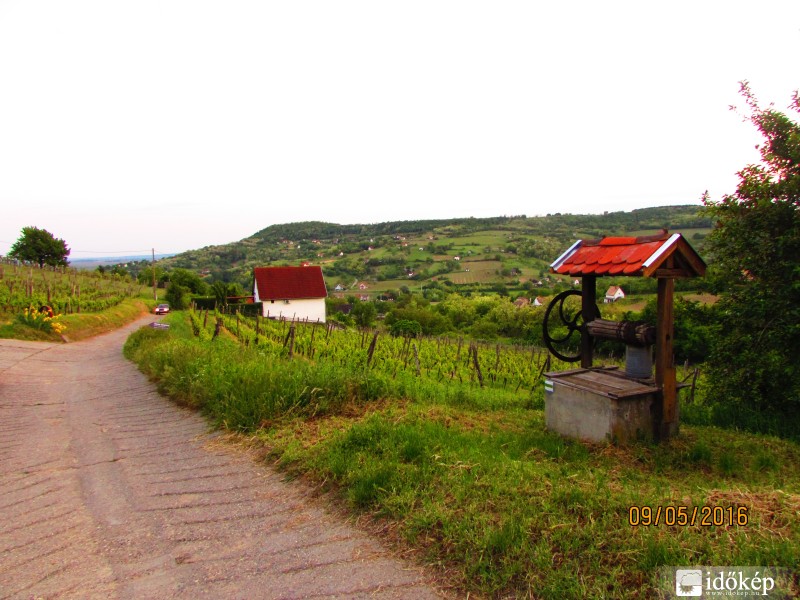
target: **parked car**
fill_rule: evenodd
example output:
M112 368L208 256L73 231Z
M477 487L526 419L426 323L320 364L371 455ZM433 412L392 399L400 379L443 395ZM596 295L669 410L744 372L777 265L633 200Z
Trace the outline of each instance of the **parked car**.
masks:
M170 309L168 304L160 304L154 310L155 314L160 315L162 315L168 313Z

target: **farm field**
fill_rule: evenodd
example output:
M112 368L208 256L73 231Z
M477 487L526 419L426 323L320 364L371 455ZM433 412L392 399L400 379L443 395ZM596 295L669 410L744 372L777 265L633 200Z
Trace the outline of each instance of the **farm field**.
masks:
M442 571L461 596L568 598L653 598L660 568L675 565L767 565L792 567L800 563L800 448L794 442L683 423L680 436L664 446L588 444L564 439L544 429L541 375L545 356L532 348L477 346L483 386L468 343L441 339L411 340L328 328L281 323L224 316L222 333L212 340L214 315L174 313L168 317L170 331L140 330L129 339L125 352L174 399L204 411L215 424L240 434L242 444L261 446L271 461L293 476L305 477L404 552ZM733 517L703 524L652 523L658 506L703 510Z
M502 263L498 261L488 260L462 260L460 263L461 270L447 275L450 280L457 284L487 283L497 278L497 271L502 268Z

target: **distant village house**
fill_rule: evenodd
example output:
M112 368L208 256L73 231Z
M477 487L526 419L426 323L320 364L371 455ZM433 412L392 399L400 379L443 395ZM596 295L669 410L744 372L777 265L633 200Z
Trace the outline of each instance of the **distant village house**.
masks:
M620 299L625 299L625 294L621 287L615 286L610 286L607 291L605 296L604 303L612 303Z

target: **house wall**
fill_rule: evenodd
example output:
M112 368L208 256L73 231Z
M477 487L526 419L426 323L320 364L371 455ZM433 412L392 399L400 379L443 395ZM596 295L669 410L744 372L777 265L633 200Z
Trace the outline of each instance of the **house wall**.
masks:
M323 298L313 299L277 300L272 301L268 300L262 301L262 313L264 317L268 316L272 318L282 318L292 320L308 320L314 322L318 320L323 324L326 320L326 312L325 301Z

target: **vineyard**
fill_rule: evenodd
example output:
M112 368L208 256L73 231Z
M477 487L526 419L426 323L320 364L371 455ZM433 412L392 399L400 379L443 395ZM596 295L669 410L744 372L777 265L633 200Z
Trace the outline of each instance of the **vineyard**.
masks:
M402 388L399 379L470 388L489 393L501 404L528 404L535 393L539 396L543 374L550 369L564 369L566 365L552 359L543 348L484 343L443 337L396 337L375 331L341 329L331 322L327 324L279 321L266 318L195 311L189 311L193 334L201 340L210 341L224 328L244 346L257 349L271 357L309 361L315 364L330 364L380 373Z
M125 299L139 296L143 289L141 285L128 279L94 272L83 272L63 267L51 268L40 268L7 262L0 264L0 313L9 314L20 314L25 308L48 306L57 314L69 314L87 312L97 312L117 305Z

